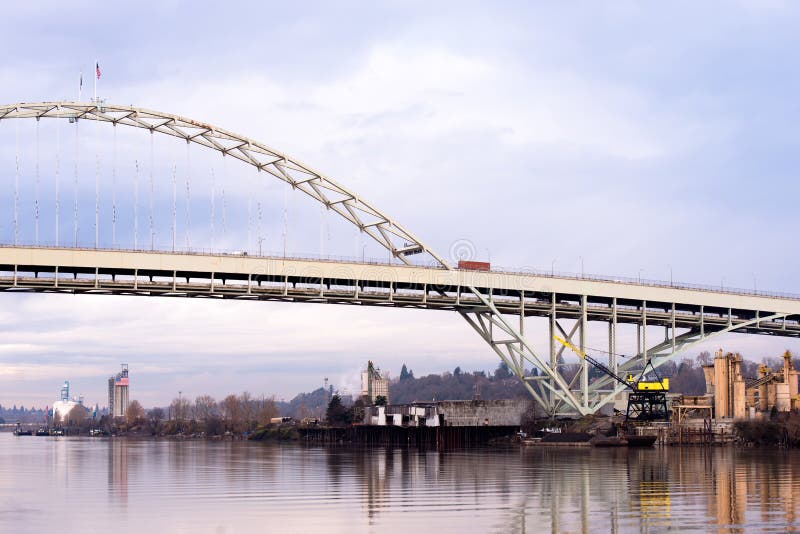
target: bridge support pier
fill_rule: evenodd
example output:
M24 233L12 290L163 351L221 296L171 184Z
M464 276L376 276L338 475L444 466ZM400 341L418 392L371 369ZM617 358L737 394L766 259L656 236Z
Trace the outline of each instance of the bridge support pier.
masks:
M588 362L584 359L571 377L563 375L564 347L556 348L553 337L558 334L585 351L589 318L587 296L580 296L579 314L569 331L560 324L556 295L551 293L548 316L549 358L542 358L532 347L525 335L524 317L520 317L517 329L505 317L509 312L501 312L492 298L476 288L469 287L470 291L478 298L479 305L458 311L489 345L517 378L521 380L535 402L550 416L565 415L587 415L595 413L616 398L626 387L605 376L590 380ZM617 351L618 319L617 301L613 298L605 315L608 325L609 368L617 374L640 374L646 367L656 369L674 357L685 352L697 344L718 336L767 321L785 320L786 314L773 314L767 317L757 316L751 320L734 323L730 316L724 325L709 329L701 317L694 326L687 327L678 335L674 303L668 308L666 326L669 332L664 340L652 346L648 346L646 332L648 324L647 303L643 301L638 311L637 334L638 353L620 364ZM531 376L525 368L526 364L531 364L541 372L538 376ZM521 302L516 312L524 315L526 308Z

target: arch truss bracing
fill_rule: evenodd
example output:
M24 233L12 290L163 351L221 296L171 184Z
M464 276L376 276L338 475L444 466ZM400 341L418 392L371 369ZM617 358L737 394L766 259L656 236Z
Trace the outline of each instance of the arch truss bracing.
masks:
M271 175L305 194L354 225L404 263L411 264L410 257L420 254L429 256L435 264L447 268L447 262L410 232L358 195L304 164L264 144L221 128L180 116L135 107L95 103L61 102L23 103L0 106L0 119L45 119L90 120L137 128L182 139L231 157Z
M622 388L605 377L592 377L587 362L583 360L577 372L565 373L563 347L557 347L552 336L559 335L585 350L588 322L608 322L608 368L623 373L642 368L648 363L657 368L671 358L712 337L735 331L800 336L800 322L794 320L787 329L787 314L754 311L760 308L720 311L719 307L706 313L702 305L658 302L653 304L637 298L627 298L624 310L618 310L616 297L611 298L606 290L582 295L571 290L562 295L539 290L517 292L519 306L509 297L514 291L492 289L463 283L457 286L455 301L447 306L459 313L522 382L535 401L549 414L591 414L611 402ZM288 184L337 214L378 243L404 264L412 265L412 258L428 258L429 267L455 271L449 263L404 227L353 192L297 160L254 140L208 124L179 116L145 109L101 103L43 102L0 106L0 119L48 119L87 120L136 128L181 139L236 159ZM617 322L635 324L638 330L638 354L621 363L617 360ZM548 320L549 354L543 355L537 352L525 334L525 319L530 315ZM664 328L664 339L648 347L647 333L658 325ZM55 265L54 288L38 288L34 283L33 290L58 291L59 267ZM14 264L11 289L18 290L18 265ZM132 269L134 278L132 291L118 294L138 294L137 270ZM430 307L427 284L419 307ZM325 299L324 284L320 281L319 300ZM211 273L210 295L215 293L214 274ZM251 274L247 274L247 296L251 293ZM525 369L528 364L539 370L533 376ZM354 298L358 300L360 283L356 280ZM172 275L174 292L177 285L176 270ZM94 268L96 285L100 271ZM393 282L388 282L390 290L397 288Z

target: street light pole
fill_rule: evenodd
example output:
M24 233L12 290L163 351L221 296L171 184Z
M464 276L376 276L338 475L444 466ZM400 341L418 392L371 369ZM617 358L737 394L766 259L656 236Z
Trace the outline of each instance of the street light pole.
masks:
M555 259L553 259L551 263L551 277L554 277L554 267L557 260Z

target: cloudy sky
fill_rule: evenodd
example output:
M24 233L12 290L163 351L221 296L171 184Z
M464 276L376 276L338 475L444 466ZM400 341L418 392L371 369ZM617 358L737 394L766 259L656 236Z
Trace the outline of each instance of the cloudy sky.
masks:
M100 95L107 100L183 115L236 131L293 155L372 201L446 256L454 242L468 239L478 257L503 267L593 273L699 283L800 293L794 244L800 118L797 4L775 1L641 4L632 2L554 4L542 2L395 2L213 3L209 2L97 3L42 2L6 9L0 43L0 102L75 100L82 71L85 101L92 93L94 58L101 63ZM138 298L4 295L0 307L0 404L51 404L65 378L92 403L105 404L104 380L123 361L130 364L133 395L147 405L166 403L180 391L190 396L244 391L286 397L320 386L327 375L337 387L356 388L356 374L368 357L396 375L404 361L418 374L453 369L493 369L496 359L457 315L446 313L306 305L182 301ZM156 175L154 212L171 211L170 172L192 175L192 246L209 246L210 190L215 190L217 247L252 248L262 234L268 250L280 250L285 210L290 254L380 255L301 197L284 199L284 190L198 152L188 156L161 139L151 159L146 135L130 141L120 132L117 163L119 210L130 220L133 162L140 163L144 192L151 167ZM111 171L109 133L84 126L79 134L63 125L56 150L53 126L40 135L41 225L52 229L52 176L56 158L63 163L62 229L72 235L72 159L80 163L81 217L93 219L94 178L99 175L104 214L109 211ZM15 162L20 161L19 216L22 240L31 240L35 126L12 126L0 123L0 240L12 241ZM797 346L796 342L732 336L725 346L755 360ZM229 235L221 235L219 197L225 179L229 204ZM149 240L147 198L142 192L139 240ZM155 232L162 245L170 238L163 219ZM94 239L89 223L80 225L82 241ZM129 224L120 223L120 241L131 240Z

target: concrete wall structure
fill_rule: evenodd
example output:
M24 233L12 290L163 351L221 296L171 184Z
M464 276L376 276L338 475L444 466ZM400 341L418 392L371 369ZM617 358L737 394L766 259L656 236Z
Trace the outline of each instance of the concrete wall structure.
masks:
M479 400L457 401L442 401L438 403L439 411L445 415L445 423L449 426L476 426L480 425L509 426L519 425L522 417L528 407L529 403L528 399L511 399L509 400Z
M503 400L465 400L443 401L406 405L372 406L365 410L364 424L383 426L458 426L519 426L530 402L526 399L507 399Z

